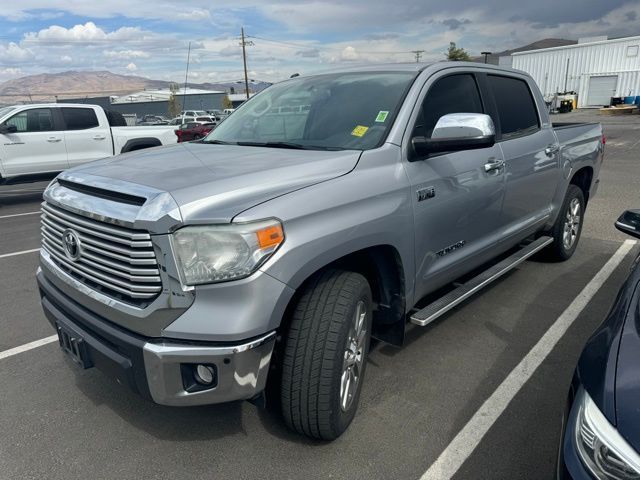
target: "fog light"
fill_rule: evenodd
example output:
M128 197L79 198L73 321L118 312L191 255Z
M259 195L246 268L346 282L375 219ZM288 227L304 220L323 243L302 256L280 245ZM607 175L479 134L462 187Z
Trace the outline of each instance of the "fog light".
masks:
M214 369L210 366L199 364L196 368L195 377L197 382L203 385L210 385L214 382L215 378L215 373Z

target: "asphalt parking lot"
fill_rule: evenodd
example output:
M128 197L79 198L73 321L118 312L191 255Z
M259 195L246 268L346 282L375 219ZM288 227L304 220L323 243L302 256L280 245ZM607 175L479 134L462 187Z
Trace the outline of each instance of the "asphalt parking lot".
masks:
M410 328L405 348L377 345L372 352L358 414L348 432L333 443L313 442L289 432L275 414L246 403L179 409L159 406L145 401L93 370L78 371L63 355L54 341L4 358L1 353L54 334L41 311L34 277L39 241L39 205L43 184L0 187L0 432L0 479L151 478L276 478L397 479L440 478L454 465L460 465L454 479L508 479L553 478L561 415L573 369L585 341L606 314L638 250L637 244L617 257L620 262L594 291L580 295L627 240L612 224L624 209L640 207L638 161L640 149L640 116L600 117L594 112L580 112L554 117L554 121L603 121L608 140L599 193L589 206L581 241L575 256L566 263L545 263L533 258L428 328ZM520 376L519 364L566 312L579 314L538 368ZM507 378L524 385L511 396L499 389ZM488 428L484 436L467 427L475 422ZM585 309L574 307L581 300ZM495 415L495 423L485 421Z

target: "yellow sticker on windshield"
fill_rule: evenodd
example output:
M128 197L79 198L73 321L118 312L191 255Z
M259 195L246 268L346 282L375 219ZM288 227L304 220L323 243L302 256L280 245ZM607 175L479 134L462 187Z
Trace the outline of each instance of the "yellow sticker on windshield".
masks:
M369 127L365 126L358 125L352 130L351 135L359 137L361 137L368 131Z

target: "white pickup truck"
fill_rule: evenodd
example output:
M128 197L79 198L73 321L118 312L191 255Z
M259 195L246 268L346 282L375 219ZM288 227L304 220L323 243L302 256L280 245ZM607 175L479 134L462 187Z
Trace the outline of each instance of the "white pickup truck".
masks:
M177 142L172 126L157 126L127 127L119 114L106 111L98 105L54 103L11 106L0 109L0 183L11 183L25 179L37 179L88 162L117 154Z

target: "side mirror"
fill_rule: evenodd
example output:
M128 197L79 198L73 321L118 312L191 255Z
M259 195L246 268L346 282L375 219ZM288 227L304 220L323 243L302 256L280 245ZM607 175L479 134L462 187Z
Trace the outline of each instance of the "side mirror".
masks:
M633 236L640 239L640 210L627 210L618 219L615 224L616 228L622 232Z
M0 134L16 133L17 131L17 126L15 125L11 125L4 124L0 125Z
M431 138L421 137L414 137L412 141L413 149L417 155L422 156L432 153L451 152L492 147L495 143L495 128L491 117L485 114L469 113L455 113L442 116L438 121L432 133Z

